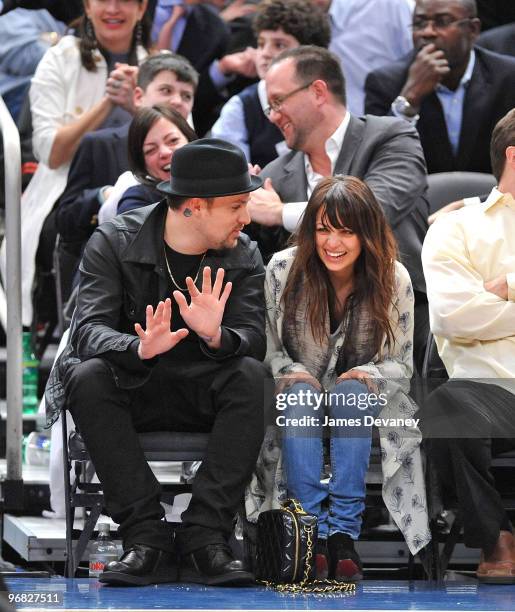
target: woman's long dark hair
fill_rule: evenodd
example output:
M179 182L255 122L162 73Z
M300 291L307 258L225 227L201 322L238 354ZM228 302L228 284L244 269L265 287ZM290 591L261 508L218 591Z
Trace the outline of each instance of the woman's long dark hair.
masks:
M354 282L351 301L354 308L366 307L374 324L374 352L379 352L385 335L388 348L394 343L393 332L389 317L389 311L394 297L395 277L396 243L383 211L369 187L361 180L348 176L334 176L320 181L309 199L295 242L297 249L282 298L286 322L295 326L295 314L300 302L300 293L305 299L307 320L314 338L321 342L326 335L329 305L335 305L336 297L327 269L318 256L315 242L317 212L323 208L323 222L337 229L349 228L357 234L361 244L361 252L354 265Z
M94 50L98 48L101 53L105 53L87 27L88 18L85 14L69 25L74 26L78 34L81 62L85 69L93 73L98 69L93 54ZM138 65L137 51L136 46L138 42L147 50L150 48L151 42L150 36L151 26L150 19L146 10L141 20L136 26L133 32L132 40L129 52L128 63L131 65ZM136 34L138 27L140 30L140 37L138 41ZM144 0L136 0L141 4ZM91 28L93 27L90 21Z
M145 158L143 152L143 145L148 133L152 127L159 119L163 118L169 121L179 129L189 142L198 139L197 135L184 118L174 109L161 105L156 105L151 107L141 108L136 112L129 128L128 139L128 150L129 166L131 170L141 183L151 186L156 186L156 181L153 177L149 177L146 168Z

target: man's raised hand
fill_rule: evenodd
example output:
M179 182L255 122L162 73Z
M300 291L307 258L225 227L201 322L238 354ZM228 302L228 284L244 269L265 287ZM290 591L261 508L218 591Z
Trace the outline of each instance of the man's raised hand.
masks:
M225 272L222 268L218 269L214 285L211 284L211 269L207 266L203 269L202 291L198 290L190 276L186 278L186 284L191 298L189 306L184 295L179 291L174 291L173 296L178 304L182 318L190 328L203 338L214 339L207 344L214 344L216 349L220 338L220 328L226 304L232 288L232 282L227 282L222 293L222 286Z
M141 359L150 359L171 349L189 334L188 330L184 328L178 330L174 332L170 331L171 313L171 299L167 298L164 302L160 301L154 312L152 305L148 305L146 309L146 326L145 331L139 323L135 323L135 330L140 340L138 350L138 354Z

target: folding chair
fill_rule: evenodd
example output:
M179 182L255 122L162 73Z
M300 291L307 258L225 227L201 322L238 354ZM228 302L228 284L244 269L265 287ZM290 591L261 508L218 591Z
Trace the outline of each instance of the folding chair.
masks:
M63 439L63 451L66 525L66 551L65 576L70 578L74 576L85 551L101 512L104 502L100 484L89 482L86 465L90 458L80 434L73 430L68 438L67 434L66 409L61 412ZM209 437L207 433L162 432L146 432L138 435L147 461L169 461L186 462L203 460ZM85 508L84 526L75 547L73 543L73 523L77 507ZM75 470L75 484L70 483L70 472L73 463Z
M486 173L468 172L446 172L430 174L427 178L428 182L428 186L427 199L429 203L429 213L432 214L449 203L466 197L481 196L489 193L496 184L496 180L494 176Z

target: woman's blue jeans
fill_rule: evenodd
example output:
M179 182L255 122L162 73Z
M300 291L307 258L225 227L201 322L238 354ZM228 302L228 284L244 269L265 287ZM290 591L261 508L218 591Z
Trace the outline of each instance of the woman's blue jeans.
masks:
M286 473L289 495L301 502L305 511L318 517L319 538L325 538L339 532L347 534L356 541L360 534L366 489L365 478L369 463L371 444L371 426L364 425L364 415L375 416L378 410L377 406L371 406L368 401L368 387L354 378L339 382L327 393L328 401L316 410L314 402L308 406L307 396L321 395L313 386L305 383L295 383L286 392L284 415L286 419L299 419L304 416L313 418L307 427L295 425L285 425L283 431L283 457ZM324 429L330 436L331 478L321 483L323 465L323 437ZM324 428L325 418L342 419L360 419L361 425L328 425ZM362 401L358 405L352 405L351 395Z

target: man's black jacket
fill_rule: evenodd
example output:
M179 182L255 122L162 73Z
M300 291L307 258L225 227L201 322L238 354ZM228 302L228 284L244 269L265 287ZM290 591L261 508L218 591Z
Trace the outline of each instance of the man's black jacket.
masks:
M48 421L53 423L65 401L62 381L68 370L76 364L101 355L108 361L119 388L136 388L146 382L159 357L143 362L137 355L138 341L133 325L138 322L145 328L145 311L148 303L156 307L159 301L169 297L167 274L164 261L164 226L167 210L166 201L135 210L103 223L95 232L86 246L80 268L80 281L78 299L71 326L69 342L52 370L45 393ZM219 251L207 251L203 266L210 266L214 280L217 269L221 267L225 270L224 280L234 283L222 319L222 347L212 352L201 340L201 349L208 357L207 361L174 364L174 375L185 377L201 377L213 360L218 361L237 356L249 356L262 361L266 351L264 290L264 268L257 245L242 233L236 248Z

